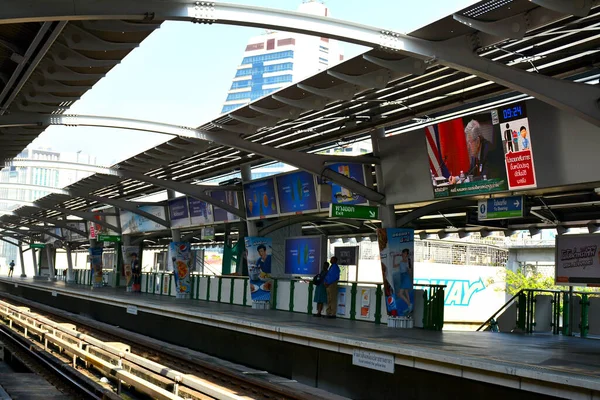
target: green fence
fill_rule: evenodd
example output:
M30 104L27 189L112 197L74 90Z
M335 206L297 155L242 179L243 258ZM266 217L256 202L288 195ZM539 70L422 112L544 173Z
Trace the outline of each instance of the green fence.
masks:
M571 304L571 295L570 291L537 289L522 289L507 302L476 330L478 331L487 330L495 330L496 320L509 307L516 303L516 315L515 328L526 333L534 333L536 329L535 313L536 309L536 296L541 294L552 296L551 305L551 325L553 334L571 335L575 326L579 327L580 337L587 337L589 330L589 321L590 297L600 297L600 292L588 292L572 291L573 301L579 305L580 311L577 315L570 316Z

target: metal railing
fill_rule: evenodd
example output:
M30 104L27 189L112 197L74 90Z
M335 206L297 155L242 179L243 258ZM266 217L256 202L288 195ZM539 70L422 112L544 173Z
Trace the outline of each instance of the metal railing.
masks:
M190 299L245 306L252 305L246 276L224 275L225 276L191 273ZM343 318L347 318L351 320L360 320L382 324L384 318L385 302L382 282L359 282L339 281L338 286L345 289L350 295L349 305L350 309ZM270 308L276 310L312 314L314 310L313 298L315 287L311 280L299 278L273 278L273 284L271 293ZM423 291L422 297L424 306L422 323L424 329L442 331L444 323L444 311L445 285L423 284L415 284L414 287ZM172 272L142 272L142 281L141 290L146 293L167 296L175 296L175 284ZM373 317L367 319L359 317L358 302L359 289L369 289L374 296L374 310ZM74 269L74 283L88 286L92 286L92 274L90 269ZM66 279L65 275L57 273L57 278ZM299 285L304 285L301 294Z
M576 300L579 296L580 314L577 316L573 315L573 324L577 323L575 318L579 318L578 326L580 330L580 336L583 338L587 337L590 329L589 324L590 297L600 297L600 292L588 292L555 290L545 289L522 289L509 300L479 327L477 331L485 330L489 329L495 331L496 325L496 319L514 303L516 302L517 308L517 317L515 323L515 328L530 334L535 332L536 323L535 319L536 301L535 297L539 294L548 294L552 296L551 304L552 306L551 325L553 334L571 335L573 332L573 328L570 324L571 296Z

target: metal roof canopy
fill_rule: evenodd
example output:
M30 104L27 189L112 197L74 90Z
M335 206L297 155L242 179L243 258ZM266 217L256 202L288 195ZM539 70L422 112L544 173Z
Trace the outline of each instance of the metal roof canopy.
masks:
M368 137L368 131L383 126L415 126L414 118L421 119L464 108L464 104L479 105L508 96L511 91L493 82L437 64L436 60L411 65L405 55L379 50L372 50L364 55L354 58L279 91L200 127L201 130L218 133L227 131L245 134L245 140L286 149L309 152ZM432 40L468 39L478 56L511 65L512 69L529 70L560 78L577 77L584 80L598 75L596 49L598 41L593 31L600 19L600 10L595 7L587 18L572 17L539 7L528 1L517 0L494 8L492 2L481 2L460 12L457 19L463 17L463 24L450 16L412 33L413 37ZM256 165L269 162L254 154L214 144L209 145L184 138L176 138L119 164L119 168L179 182L187 182L212 178L237 169L246 162ZM499 38L487 33L477 32L464 23L464 17L488 21L518 19L526 12L530 23L522 38ZM100 185L92 194L100 197L129 199L162 191L160 187L130 179ZM84 210L95 203L82 198L70 199L51 195L44 198L44 205ZM57 216L57 211L29 209L34 215ZM400 65L404 69L411 67L414 74L389 70ZM73 185L74 189L97 177L93 176ZM483 13L485 3L489 11ZM280 120L288 116L295 119Z

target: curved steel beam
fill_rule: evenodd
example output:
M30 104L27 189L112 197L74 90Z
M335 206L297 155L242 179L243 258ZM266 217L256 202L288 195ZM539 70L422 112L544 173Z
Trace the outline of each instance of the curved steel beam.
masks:
M367 187L352 179L327 168L327 164L352 162L372 164L380 162L376 157L362 156L354 157L312 154L268 146L246 140L239 134L227 131L213 132L162 123L122 118L76 115L13 114L0 117L0 126L21 126L25 125L46 126L54 125L99 127L135 130L173 135L187 138L193 147L193 140L204 146L204 142L215 143L260 155L267 158L283 162L319 176L323 176L355 193L362 195L369 200L381 204L385 203L385 195ZM44 165L60 166L62 162L38 160L18 160L22 166L25 162L30 167L32 163ZM117 175L122 171L100 167L96 167L99 173ZM164 184L156 184L165 188Z
M19 213L19 208L13 213L21 218L25 218L37 220L41 222L49 223L61 228L74 232L84 237L88 237L88 233L80 230L74 227L68 225L64 220L60 220L42 217L36 216L32 216ZM74 221L77 222L79 221Z
M435 60L440 64L490 80L514 90L525 93L578 116L600 127L600 108L597 103L600 96L598 89L585 85L527 72L481 57L474 52L466 35L447 41L434 42L387 30L331 18L315 16L302 13L224 3L202 2L187 3L174 0L169 1L147 0L74 0L70 1L56 0L37 1L5 0L0 15L0 24L31 22L78 20L145 20L152 19L227 24L279 30L329 38L394 52L402 52L427 60ZM537 3L548 5L549 1L545 0Z
M119 170L120 175L123 177L137 180L142 182L146 182L154 185L179 192L206 202L220 208L245 220L246 216L244 210L237 208L219 200L213 198L205 192L208 190L200 185L195 185L151 177L140 173L123 170Z
M112 175L117 175L110 169L105 167L83 164L62 161L42 160L18 159L14 159L5 163L6 167L14 166L17 167L22 167L31 166L32 162L44 168L59 169L74 170L78 171Z
M439 201L416 209L401 216L396 221L396 226L401 227L406 225L417 219L430 214L457 208L463 208L477 206L477 200L459 199Z
M140 206L147 205L153 205L149 203L142 203L102 197L89 194L83 194L73 193L73 195L86 198L103 204L107 204L130 212L141 216L157 223L167 228L171 228L169 222L162 218L160 218L139 208Z
M0 188L7 189L13 189L33 191L35 190L50 193L67 195L68 193L66 190L59 188L40 185L35 185L15 183L10 183L0 182Z
M75 210L59 207L55 207L53 208L49 208L49 210L53 210L61 212L64 214L71 215L75 216L98 225L100 225L113 231L117 233L122 233L120 228L109 223L105 221L96 219L95 217L102 214L97 213Z

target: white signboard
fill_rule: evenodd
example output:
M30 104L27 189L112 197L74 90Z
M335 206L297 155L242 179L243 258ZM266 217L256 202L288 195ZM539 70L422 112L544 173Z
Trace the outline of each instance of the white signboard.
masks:
M136 315L138 314L138 310L137 306L133 305L128 305L126 308L126 312L129 314Z
M56 291L52 291L51 294L53 297L57 297L57 292Z
M557 285L575 285L579 286L594 285L600 284L600 255L598 251L600 246L600 235L592 234L586 234L582 235L560 235L556 237L555 281Z
M354 349L353 352L352 364L362 367L376 370L389 373L394 373L395 366L394 361L394 355L363 350L361 349Z

